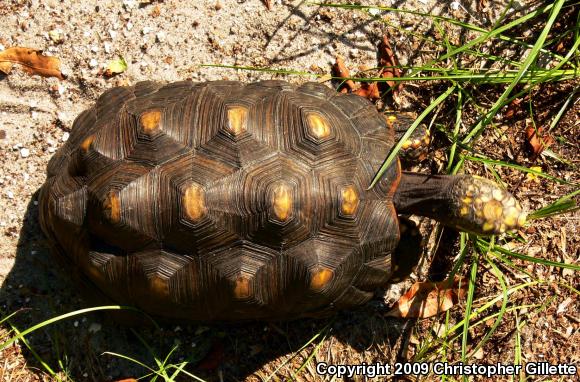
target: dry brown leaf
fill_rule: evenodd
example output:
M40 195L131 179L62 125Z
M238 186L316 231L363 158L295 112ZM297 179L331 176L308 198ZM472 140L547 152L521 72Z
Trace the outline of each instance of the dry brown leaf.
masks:
M448 280L441 282L417 282L404 294L390 311L386 315L391 317L414 318L427 318L448 310L465 297L467 290L467 280L457 276L451 286Z
M536 157L545 149L554 143L553 138L549 135L544 133L542 126L536 129L533 125L529 125L526 129L526 141L534 157Z
M376 82L366 83L362 83L360 88L353 91L353 93L366 98L372 101L375 100L379 99L381 97L380 93L379 88Z
M60 70L60 59L56 57L43 55L42 51L24 47L10 47L0 53L0 71L8 75L14 64L18 64L22 66L25 71L33 75L35 74L47 77L56 77L62 80L64 77Z
M394 66L399 66L398 61L395 56L387 36L383 36L383 40L379 45L379 65L383 68L380 75L384 78L394 78L401 77L402 73L400 68ZM394 81L386 81L386 84L393 89L394 94L398 93L402 88L402 83Z
M336 57L336 63L332 66L333 76L341 78L350 78L350 72L346 66L342 58L340 57ZM346 80L340 87L341 93L343 89L347 90L346 92L350 91L354 91L356 87L354 81L350 80Z
M516 113L520 108L519 105L521 104L522 100L521 98L517 98L510 102L505 113L505 117L509 119L513 118Z

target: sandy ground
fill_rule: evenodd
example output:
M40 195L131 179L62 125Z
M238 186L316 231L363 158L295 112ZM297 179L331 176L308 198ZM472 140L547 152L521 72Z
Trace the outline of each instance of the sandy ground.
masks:
M63 305L76 306L80 297L69 293L70 285L57 273L36 224L35 193L44 181L47 161L67 138L73 120L83 110L91 105L99 94L111 87L149 79L161 81L234 79L245 81L283 77L298 83L312 78L218 68L202 67L207 64L271 67L327 74L336 55L347 58L351 69L376 66L376 45L390 28L364 13L322 8L299 1L275 1L271 11L259 0L215 0L200 2L176 1L104 1L62 2L55 0L13 1L0 2L0 49L12 46L22 46L40 49L61 58L66 80L30 76L15 68L11 74L0 78L0 265L4 313L12 312L14 307L30 307L37 317L49 317ZM407 8L428 12L442 11L451 16L475 20L482 25L487 25L503 2L488 2L487 7L468 6L466 1L456 10L431 0L416 0L405 4ZM103 328L107 323L93 316L75 321L75 327L101 336L79 337L90 343L88 359L98 359L101 351L107 350L107 336L128 337L132 334ZM130 376L133 370L109 360L73 367L75 380L105 380ZM288 352L284 344L266 338L271 328L259 326L239 332L264 338L270 347L281 346L278 351L271 352L236 375L251 375L269 361ZM362 355L351 359L360 361L370 359L364 347L375 342L360 338L353 342L352 336L362 336L369 333L358 327L349 338L339 335L332 341L341 343L345 353L355 350ZM404 64L417 55L416 47L402 36L392 40L399 60ZM386 13L386 20L419 33L430 26L423 19L406 18L403 22L394 13ZM102 72L107 62L123 56L129 65L127 72L111 79L104 78ZM288 336L294 335L293 345L306 342L321 326L305 324L301 326L301 335L288 326L281 329ZM40 336L37 342L41 355L58 358L54 339ZM368 324L370 318L355 313L338 326ZM249 345L240 348L238 353L267 353ZM394 345L387 340L379 347L385 355ZM401 1L364 2L397 7ZM175 340L180 331L174 328L163 335ZM384 324L383 316L373 316L370 324ZM199 329L194 329L190 336L200 337ZM51 30L63 39L48 37ZM117 351L131 352L129 344ZM23 378L41 378L32 373ZM216 337L224 338L218 328ZM345 358L339 355L335 362Z

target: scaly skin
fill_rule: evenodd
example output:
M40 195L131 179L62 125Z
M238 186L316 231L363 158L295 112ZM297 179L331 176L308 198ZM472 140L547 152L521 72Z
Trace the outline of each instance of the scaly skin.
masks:
M526 221L526 215L518 201L509 193L501 189L492 181L476 176L465 177L456 183L451 190L453 209L457 218L453 220L453 225L462 230L482 234L500 234L510 230L522 227Z

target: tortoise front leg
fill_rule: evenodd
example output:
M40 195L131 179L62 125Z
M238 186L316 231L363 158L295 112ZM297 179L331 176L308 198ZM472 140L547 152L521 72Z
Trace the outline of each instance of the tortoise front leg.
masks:
M446 225L460 230L482 235L500 234L508 230L516 229L523 226L526 220L526 216L517 200L508 192L501 189L496 183L480 177L465 175L427 175L407 172L403 172L401 181L393 199L397 212L403 214L407 213L430 217Z

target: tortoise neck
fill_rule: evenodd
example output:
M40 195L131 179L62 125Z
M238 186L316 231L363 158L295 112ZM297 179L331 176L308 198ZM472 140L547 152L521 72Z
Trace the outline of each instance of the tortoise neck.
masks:
M449 215L452 214L450 202L451 191L456 183L462 180L463 176L437 175L428 175L403 171L399 186L393 197L393 202L398 213L403 214L413 214L430 217L444 222L449 219Z

